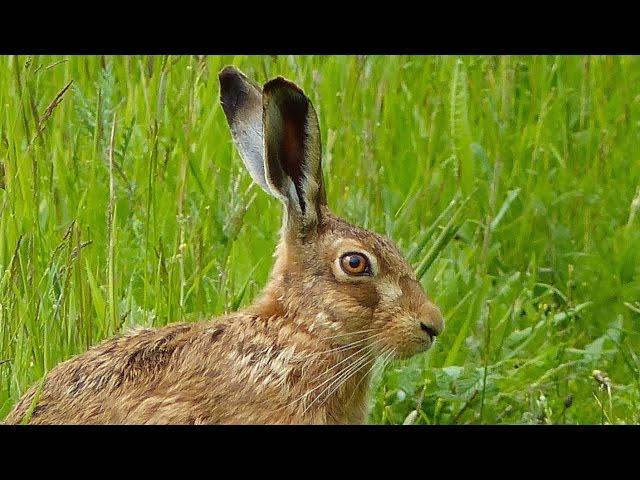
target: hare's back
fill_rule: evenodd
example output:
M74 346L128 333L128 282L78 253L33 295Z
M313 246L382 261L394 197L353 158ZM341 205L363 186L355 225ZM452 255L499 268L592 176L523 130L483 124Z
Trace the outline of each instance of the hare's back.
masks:
M128 410L127 402L138 404L173 377L179 378L186 353L200 342L202 332L214 338L217 333L217 327L207 324L174 324L158 329L136 329L126 334L104 341L91 349L60 364L50 371L43 382L39 382L26 393L6 419L6 423L19 423L31 409L30 423L118 423L128 421L123 416ZM35 405L31 408L37 395Z

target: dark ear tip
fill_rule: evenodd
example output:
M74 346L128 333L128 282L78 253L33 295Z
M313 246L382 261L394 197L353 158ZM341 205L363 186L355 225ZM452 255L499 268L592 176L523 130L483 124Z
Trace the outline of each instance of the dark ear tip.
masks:
M219 78L225 78L233 76L237 76L244 77L244 74L238 69L234 66L232 65L227 65L218 74Z
M263 91L265 95L285 90L294 91L299 94L306 97L302 89L292 82L280 76L279 76L267 82L263 87Z
M246 79L246 76L234 66L230 65L225 67L219 72L218 76L220 84L223 89L227 89L231 87L235 84Z
M256 84L250 80L239 70L235 66L229 65L222 69L218 74L220 85L220 101L230 123L236 115L236 111L240 108L247 102L261 102L261 88Z

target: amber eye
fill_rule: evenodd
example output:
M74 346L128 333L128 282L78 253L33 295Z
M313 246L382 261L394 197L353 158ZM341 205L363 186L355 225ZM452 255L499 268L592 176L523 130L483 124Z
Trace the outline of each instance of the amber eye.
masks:
M363 255L359 253L351 252L352 253L347 253L342 256L340 262L342 268L344 272L348 274L357 276L362 275L370 275L371 271L368 259Z

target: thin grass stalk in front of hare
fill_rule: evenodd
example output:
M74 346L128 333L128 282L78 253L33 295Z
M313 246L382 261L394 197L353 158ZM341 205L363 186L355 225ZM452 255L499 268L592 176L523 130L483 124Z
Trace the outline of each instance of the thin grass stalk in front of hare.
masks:
M119 331L119 323L117 313L117 307L115 297L115 275L116 235L116 231L115 227L117 211L115 192L114 165L114 143L116 124L116 114L114 113L112 124L108 154L109 168L109 192L107 229L108 227L108 252L107 256L108 266L108 302L110 326L113 332Z

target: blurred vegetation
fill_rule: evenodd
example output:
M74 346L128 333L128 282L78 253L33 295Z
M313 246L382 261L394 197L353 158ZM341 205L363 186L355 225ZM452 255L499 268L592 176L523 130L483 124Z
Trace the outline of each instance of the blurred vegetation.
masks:
M280 205L253 185L234 149L218 99L217 71L232 63L260 82L281 74L298 82L315 104L320 119L329 203L335 212L353 222L392 237L407 254L447 320L446 330L430 353L379 368L371 401L371 423L640 423L640 217L640 57L384 57L380 56L248 57L14 57L0 57L0 351L0 419L24 391L59 362L132 325L161 325L177 321L194 321L245 305L257 295L269 272L280 223Z

